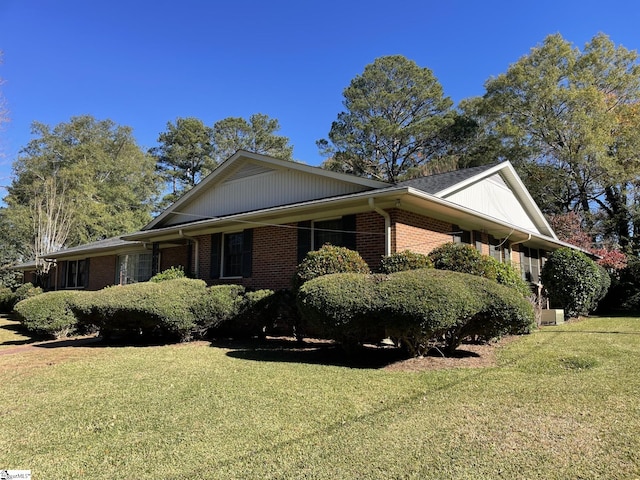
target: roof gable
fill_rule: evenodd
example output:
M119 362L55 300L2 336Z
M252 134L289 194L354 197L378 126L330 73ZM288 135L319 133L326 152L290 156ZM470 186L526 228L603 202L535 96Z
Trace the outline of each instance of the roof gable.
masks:
M448 172L421 177L408 180L396 183L400 186L409 186L430 194L435 195L439 192L461 183L480 174L489 169L493 168L497 164L491 164Z
M236 214L250 211L360 192L389 186L388 184L359 177L333 172L299 163L277 159L263 155L243 151L239 151L218 167L195 187L184 195L144 228L144 230L159 228L212 218Z
M438 197L496 218L520 228L539 233L553 238L557 238L544 216L524 185L511 163L507 161L492 165L469 176L434 193Z

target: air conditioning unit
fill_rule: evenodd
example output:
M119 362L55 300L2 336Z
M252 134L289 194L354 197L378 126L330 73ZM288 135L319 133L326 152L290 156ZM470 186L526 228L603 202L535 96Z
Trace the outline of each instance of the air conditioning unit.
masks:
M541 312L541 325L558 325L564 323L564 309L543 309Z

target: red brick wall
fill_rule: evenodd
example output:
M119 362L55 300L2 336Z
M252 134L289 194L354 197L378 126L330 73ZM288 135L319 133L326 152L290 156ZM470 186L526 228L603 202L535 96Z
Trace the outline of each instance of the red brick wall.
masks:
M224 284L233 283L240 284L248 288L261 288L280 289L291 288L291 281L297 265L297 241L298 237L297 224L287 224L289 225L260 227L253 230L253 254L252 277L240 279L214 279L210 278L211 242L211 235L199 236L199 254L200 272L199 277L205 280L210 284ZM356 220L356 228L358 232L365 232L356 236L357 248L367 263L374 269L378 266L381 258L384 254L384 218L376 213L371 212L357 215Z
M246 279L245 285L256 288L282 289L291 287L291 282L297 263L297 223L281 226L268 226L254 229L253 238L253 256L252 279Z
M114 255L89 258L89 280L87 290L98 290L110 285L114 285L115 283L117 259L118 258Z
M189 258L189 253L190 245L186 245L175 247L160 249L160 259L159 272L163 271L173 266L182 266L186 273L189 269L187 265Z
M406 211L394 209L390 211L392 224L392 252L398 252L406 250L410 250L419 253L427 254L435 248L441 245L452 241L452 225L448 223Z
M196 237L198 241L199 267L197 278L203 279L209 281L210 279L211 257L211 235L204 235ZM195 276L196 269L195 266L196 256L193 254L192 263L192 271Z
M356 215L356 229L358 233L356 240L357 250L372 270L377 269L385 252L385 224L384 217L375 212L367 212Z

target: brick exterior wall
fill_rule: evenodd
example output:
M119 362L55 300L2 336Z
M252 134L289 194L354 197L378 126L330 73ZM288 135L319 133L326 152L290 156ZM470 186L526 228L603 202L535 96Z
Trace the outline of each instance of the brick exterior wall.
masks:
M384 217L375 212L368 212L356 215L356 231L359 232L356 239L357 250L373 271L379 267L381 259L385 253L385 237L384 232L385 224Z
M211 235L202 235L197 237L199 264L198 278L205 280L209 284L239 284L252 289L268 288L276 290L290 288L292 279L297 263L297 249L298 235L297 224L253 228L252 269L252 276L248 278L216 279L211 278ZM451 242L453 225L428 217L398 209L393 209L389 211L391 219L391 252L407 250L425 254L445 243ZM384 218L376 212L367 212L356 215L356 248L372 270L376 270L385 251ZM115 283L117 256L91 257L89 267L89 290L97 290ZM175 266L187 267L191 245L178 246L160 250L160 271ZM519 245L514 245L511 260L517 268L520 262ZM489 254L488 234L482 233L482 254ZM191 256L191 273L196 274L195 259L195 250ZM25 281L29 280L29 273L25 271ZM63 269L61 263L58 270L59 276ZM62 285L61 277L58 281L58 286Z
M181 266L186 272L193 271L187 264L189 260L189 250L192 245L186 245L182 246L166 248L160 250L160 258L159 273L173 266Z
M403 210L394 209L389 212L391 216L392 234L391 244L392 252L400 252L406 250L410 250L417 253L427 254L435 248L441 245L452 241L452 225L448 223Z
M117 256L114 255L89 258L89 269L88 290L98 290L116 283L116 274Z
M283 289L291 287L292 279L297 263L297 233L296 224L290 224L282 227L271 226L254 229L253 246L253 259L252 278L247 280L246 286L257 288Z

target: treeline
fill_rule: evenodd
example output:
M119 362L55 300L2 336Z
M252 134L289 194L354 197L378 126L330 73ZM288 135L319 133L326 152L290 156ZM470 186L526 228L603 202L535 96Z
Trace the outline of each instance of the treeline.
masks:
M330 126L327 138L316 142L325 159L323 168L392 182L424 175L507 160L511 160L533 197L563 240L600 253L610 271L623 268L628 254L635 258L640 250L640 69L637 52L615 44L605 34L599 34L580 49L557 34L551 35L499 75L486 81L483 96L465 99L455 107L432 71L400 55L377 58L344 89L344 109ZM230 117L208 126L196 118L181 118L168 122L166 131L159 133L158 145L145 153L137 144L130 128L88 116L76 117L55 127L34 123L34 138L21 152L14 165L14 178L0 212L1 265L40 257L46 252L135 230L150 220L153 214L177 198L239 148L292 161L293 149L288 138L278 135L279 121L259 113L247 119Z

